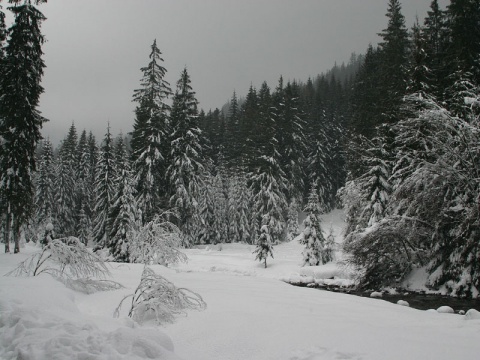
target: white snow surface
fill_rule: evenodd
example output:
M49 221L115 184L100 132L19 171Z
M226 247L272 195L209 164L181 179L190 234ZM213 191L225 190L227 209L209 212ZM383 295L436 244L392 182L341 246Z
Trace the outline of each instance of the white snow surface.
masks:
M274 259L268 258L266 270L261 263L254 261L253 245L223 244L220 252L218 245L185 251L191 261L171 269L156 265L151 267L179 287L185 287L200 294L207 303L207 310L199 312L192 311L174 323L159 327L154 324L138 325L127 317L128 306L123 307L119 318L113 318L113 312L123 297L133 292L138 284L142 270L142 265L112 263L110 267L114 279L124 285L124 289L87 295L69 290L47 275L31 278L0 277L0 359L49 359L107 360L120 359L259 360L316 360L349 359L391 360L418 359L476 359L480 351L480 321L476 312L472 312L468 321L465 316L454 314L446 316L437 312L421 311L380 300L293 286L279 280L288 277L310 277L318 281L320 276L339 277L347 273L333 264L317 268L302 269L302 246L296 240L274 247ZM7 273L36 248L28 244L20 254L0 254L0 275ZM334 223L333 227L338 237L342 222ZM324 219L323 228L328 228L328 220Z

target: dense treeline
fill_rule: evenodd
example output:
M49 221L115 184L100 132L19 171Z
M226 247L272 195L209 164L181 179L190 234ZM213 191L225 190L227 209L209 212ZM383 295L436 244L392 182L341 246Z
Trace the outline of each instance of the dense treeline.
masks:
M75 236L98 249L107 248L114 260L130 261L129 242L132 230L144 225L161 212L173 210L177 216L170 219L182 229L185 245L231 242L257 243L257 238L267 236L271 244L293 238L299 234L298 213L306 204L306 194L320 200L322 212L336 206L336 192L345 178L344 161L340 150L346 113L342 104L347 97L353 72L360 67L362 57L353 56L348 66L335 67L330 72L304 84L280 81L273 93L265 82L259 91L251 87L244 101L238 100L234 92L227 115L218 110L198 113L197 103L187 70L183 70L170 106L167 99L173 94L166 80L160 51L154 41L150 55L150 62L142 71L141 89L134 91L134 99L138 104L132 133L127 136L119 135L114 139L108 128L101 142L84 129L79 137L74 123L56 151L48 139L42 142L37 152L38 169L36 176L35 214L30 223L28 237L52 221L56 237ZM343 83L336 79L336 75L345 77ZM321 254L322 244L317 245L317 253ZM311 211L319 204L309 204Z
M44 18L29 1L13 1L16 23L7 31L0 10L0 72L1 189L2 231L7 251L12 234L17 252L21 229L27 238L36 238L50 221L58 237L74 235L98 249L106 249L115 261L133 261L131 239L143 230L151 228L161 213L182 230L184 246L222 242L243 242L257 245L257 259L266 263L275 243L290 240L299 235L299 212L306 211L304 263L314 265L332 260L332 245L323 237L318 214L343 204L347 214L345 248L351 264L358 268L360 286L371 287L401 282L412 269L426 267L431 287L444 287L453 294L473 296L480 286L480 161L479 157L480 9L479 0L452 0L445 10L434 0L426 18L407 30L399 0L389 0L386 29L380 31L381 43L368 47L365 56L352 55L350 62L306 82L280 79L273 89L265 82L258 89L251 86L243 97L234 92L229 103L220 110L200 111L187 69L183 70L173 92L167 80L161 52L154 41L134 99L137 105L132 133L114 138L108 128L101 142L84 130L79 138L74 124L57 150L45 139L34 155L43 119L36 109L43 70L39 25ZM24 57L21 68L15 61ZM25 81L16 81L20 73Z
M407 30L399 1L389 0L388 27L380 33L382 40L378 47L369 47L353 88L349 129L353 135L347 157L348 183L341 192L348 215L348 223L345 248L351 255L350 261L361 270L360 283L364 288L401 282L412 269L425 266L430 276L427 284L435 288L442 287L454 294L470 296L477 294L480 287L480 234L479 230L480 188L479 88L480 84L480 2L476 0L452 0L446 9L442 10L434 0L423 24L417 22L411 31Z

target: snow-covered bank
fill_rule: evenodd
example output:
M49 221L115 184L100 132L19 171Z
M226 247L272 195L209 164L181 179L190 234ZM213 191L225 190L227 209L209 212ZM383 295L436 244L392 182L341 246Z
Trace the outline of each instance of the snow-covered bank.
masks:
M422 311L378 300L291 286L279 280L288 276L336 277L343 279L349 276L346 270L333 264L317 268L301 268L301 245L294 241L274 247L274 259L269 259L267 270L261 263L254 261L253 246L236 244L185 250L190 262L170 269L158 265L151 268L180 287L186 287L200 294L207 303L207 309L201 312L189 311L187 316L179 317L175 323L159 327L152 324L141 326L126 317L128 309L123 307L119 318L113 318L113 312L125 295L133 293L138 284L142 271L142 265L111 263L110 268L114 280L124 285L122 289L88 295L72 291L47 275L31 278L0 277L0 359L97 359L153 359L226 360L231 359L276 360L365 359L375 360L436 359L443 360L476 358L480 352L480 321L476 312L470 312L468 316ZM0 254L0 275L11 270L35 248L28 244L21 254Z

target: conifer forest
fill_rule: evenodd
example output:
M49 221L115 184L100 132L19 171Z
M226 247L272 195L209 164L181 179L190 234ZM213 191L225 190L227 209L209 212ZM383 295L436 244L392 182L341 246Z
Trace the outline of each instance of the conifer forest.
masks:
M366 47L364 54L352 53L350 61L307 79L287 80L280 76L277 82L232 92L229 102L214 109L201 109L187 65L180 74L172 74L165 68L160 38L152 39L150 48L145 48L144 67L138 70L138 85L130 91L136 107L129 132L112 134L109 125L101 138L82 126L81 119L73 122L59 145L41 136L42 125L48 121L38 110L44 72L42 23L45 19L40 9L47 0L0 0L0 234L6 252L20 252L21 241L47 242L49 238L74 238L114 262L145 262L145 242L152 241L160 230L177 246L188 248L204 244L242 243L256 246L251 256L267 268L276 246L302 235L304 265L315 266L332 261L333 246L319 220L320 215L341 207L347 216L343 247L348 264L358 270L358 288L373 288L398 284L415 268L427 266L429 288L446 287L451 295L473 297L473 288L480 289L480 2L476 0L451 0L445 9L433 0L426 17L407 29L400 0L388 0L384 29L378 29L380 43ZM6 11L15 19L7 29Z

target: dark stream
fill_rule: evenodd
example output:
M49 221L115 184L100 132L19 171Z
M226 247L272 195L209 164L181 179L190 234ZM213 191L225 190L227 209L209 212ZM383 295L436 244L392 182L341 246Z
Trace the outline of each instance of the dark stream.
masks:
M427 294L402 291L401 293L393 295L386 293L380 298L375 299L396 303L400 300L408 301L410 307L421 310L436 309L442 306L449 306L457 313L462 310L466 312L470 309L475 309L480 312L480 298L472 299L460 298L448 296L432 294ZM338 292L354 296L369 297L372 291L360 291L349 289L333 287L313 287L316 289L328 291ZM291 284L297 286L306 286L301 284Z

